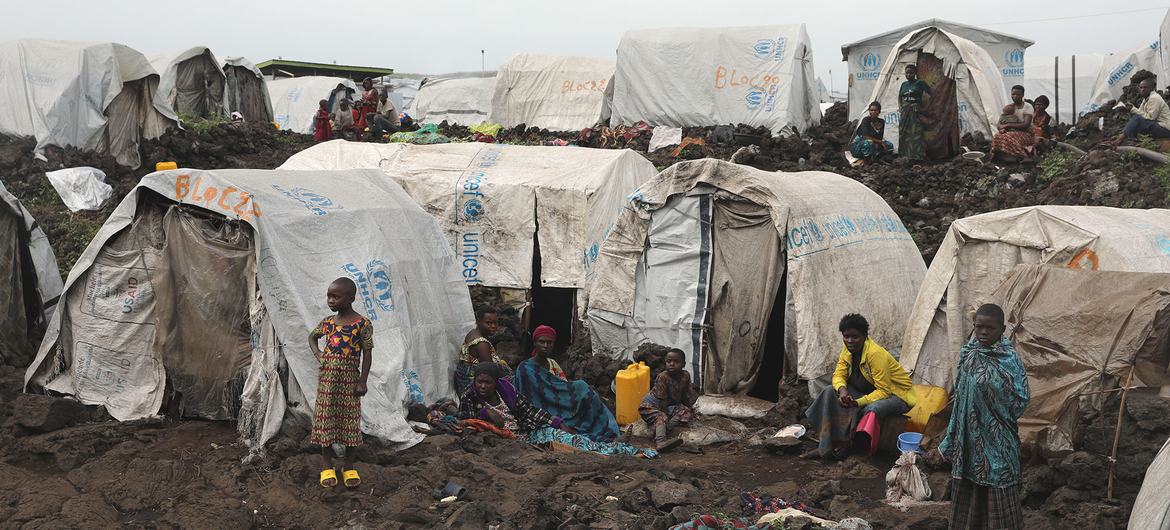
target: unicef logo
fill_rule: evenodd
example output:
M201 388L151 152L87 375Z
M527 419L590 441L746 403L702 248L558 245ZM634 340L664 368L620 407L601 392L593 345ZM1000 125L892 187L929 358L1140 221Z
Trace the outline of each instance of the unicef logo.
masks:
M1024 64L1024 51L1018 48L1015 48L1005 53L1005 59L1006 63L1009 67L1016 68L1022 67Z
M465 220L469 222L478 222L484 212L484 205L477 199L473 198L468 200L464 203L463 212Z
M881 64L881 59L875 52L867 52L859 58L859 64L863 71L868 72L872 72L878 70Z

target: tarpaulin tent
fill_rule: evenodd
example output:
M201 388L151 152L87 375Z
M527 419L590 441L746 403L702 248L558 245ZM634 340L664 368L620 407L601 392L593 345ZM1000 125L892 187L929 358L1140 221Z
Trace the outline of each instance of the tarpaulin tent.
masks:
M405 423L404 399L409 395L403 381L415 373L428 399L450 395L455 350L474 321L466 290L437 224L394 182L375 171L332 171L198 170L179 169L148 174L121 202L83 253L66 281L64 299L51 321L37 357L26 373L26 389L41 388L74 396L85 404L102 404L113 417L123 421L155 415L170 394L170 407L185 416L238 420L244 438L254 450L278 430L286 410L303 419L310 416L316 394L318 362L308 348L307 334L329 312L324 291L336 277L352 277L358 288L355 309L373 322L375 343L367 394L362 401L362 431L394 443L413 443L422 438Z
M1126 53L1117 53L1106 56L1092 87L1090 100L1080 109L1082 113L1094 112L1112 100L1116 100L1122 95L1124 87L1130 84L1131 77L1140 70L1147 70L1157 76L1158 86L1163 87L1167 86L1167 75L1162 66L1159 42L1155 42Z
M1033 55L1029 57L1026 74L1022 83L1026 91L1025 97L1030 100L1045 94L1051 102L1047 112L1062 123L1074 123L1073 112L1077 110L1077 119L1091 106L1094 86L1104 65L1107 55L1096 53L1057 57ZM1076 67L1075 86L1074 94L1073 62L1074 58Z
M466 284L529 291L532 287L562 289L583 313L585 292L601 244L630 193L655 175L654 165L634 151L470 143L434 145L378 144L336 141L319 144L290 157L281 169L378 168L405 188L414 199L437 218L447 234ZM533 260L540 261L539 277L533 278ZM525 300L534 293L519 293L512 299Z
M62 282L55 257L45 234L22 204L0 182L0 299L7 301L0 310L0 363L15 366L27 365L36 346L35 339L43 329L56 305L62 289Z
M1170 440L1167 440L1147 469L1139 492L1134 502L1126 530L1170 530Z
M489 121L509 128L520 124L557 131L577 131L608 120L610 112L606 94L613 78L615 62L608 59L530 54L517 54L508 59L498 70Z
M880 101L886 122L885 139L898 146L899 100L899 89L905 78L904 69L909 64L918 64L921 79L933 84L932 90L933 105L941 105L946 113L935 117L940 120L957 115L958 129L954 142L957 149L957 139L966 134L979 132L989 139L996 130L997 120L1008 101L1008 93L1003 87L1003 80L990 55L975 43L936 27L928 27L905 35L894 47L886 58L873 92L869 96L870 101ZM941 74L947 81L928 79L923 63L928 56L934 65L941 62ZM861 115L850 115L855 119Z
M222 116L225 112L224 96L225 86L225 75L217 59L208 47L194 47L185 50L152 55L148 57L153 67L160 76L158 91L163 96L174 112L181 115L199 118L214 116Z
M39 156L47 145L72 146L112 154L122 166L137 167L140 163L138 148L140 138L154 139L178 122L158 88L159 78L143 54L123 45L112 43L93 43L29 39L0 43L0 133L36 137L36 151Z
M317 76L309 76L268 80L267 87L272 104L274 116L273 120L284 130L307 134L314 132L314 118L321 100L328 100L330 112L336 110L338 102L343 99L351 99L358 90L357 86L351 79Z
M734 124L764 126L777 133L786 130L802 131L820 122L821 116L810 41L804 25L794 25L718 28L668 28L627 31L618 45L611 123L629 125L643 120L653 126L664 125L676 127Z
M870 337L896 352L911 303L927 267L903 223L880 196L853 179L826 172L775 173L710 159L675 164L634 192L602 246L590 289L588 315L594 352L626 359L639 344L651 342L683 349L697 384L707 393L741 393L752 389L758 378L769 383L778 382L781 362L802 378L817 379L831 373L842 345L837 322L847 313L861 313L871 321Z
M1026 442L1038 443L1053 451L1072 450L1074 429L1088 409L1099 411L1103 401L1100 391L1115 389L1133 369L1132 386L1159 386L1168 383L1166 370L1170 359L1170 274L1105 271L1089 271L1058 266L1029 264L1016 266L984 302L999 304L1005 311L1008 336L1013 340L1028 374L1031 400L1019 423L1020 437Z
M440 123L446 120L449 124L464 125L473 125L487 121L491 113L492 98L495 90L496 78L492 76L445 79L429 79L418 90L410 108L412 117L419 123Z
M226 110L229 114L233 112L240 112L246 121L263 122L273 122L273 109L267 85L266 79L261 71L251 62L247 59L242 57L231 57L224 60L221 66L225 76L225 85L224 98Z
M1015 265L1034 263L1059 265L1095 270L1170 273L1170 210L1160 209L1141 210L1086 206L1057 206L1047 205L1018 208L982 214L957 220L952 223L931 264L907 321L902 350L902 364L912 371L915 382L952 389L958 350L971 334L973 314Z
M927 27L935 27L972 42L987 51L994 64L993 70L998 71L1003 79L1000 88L1006 92L1012 85L1021 84L1027 72L1025 65L1025 50L1035 43L1023 38L978 27L939 19L928 19L841 46L842 60L848 63L849 73L849 116L854 118L863 115L867 106L873 100L869 99L879 79L879 74L883 69L887 58L896 44L908 34ZM1029 61L1027 68L1032 68Z

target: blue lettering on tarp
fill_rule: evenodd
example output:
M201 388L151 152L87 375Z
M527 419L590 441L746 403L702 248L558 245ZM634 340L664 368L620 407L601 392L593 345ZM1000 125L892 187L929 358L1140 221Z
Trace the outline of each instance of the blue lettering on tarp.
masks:
M884 120L887 126L897 126L900 122L900 112L894 111L886 114Z
M887 213L843 214L839 213L816 219L806 218L790 224L785 236L785 242L792 259L838 248L874 241L895 240L912 241L909 232L897 217Z
M1131 62L1127 61L1127 62L1119 66L1112 72L1108 78L1108 85L1113 86L1124 78L1129 73L1133 70L1134 66Z
M478 231L464 232L461 238L459 253L456 258L461 260L462 272L465 283L470 284L478 284L483 282L478 276L478 269L480 253L480 235Z
M352 262L344 264L342 268L354 281L357 286L357 298L361 300L368 318L373 322L379 319L379 310L390 313L394 308L391 275L384 261L380 259L373 259L368 261L364 270Z

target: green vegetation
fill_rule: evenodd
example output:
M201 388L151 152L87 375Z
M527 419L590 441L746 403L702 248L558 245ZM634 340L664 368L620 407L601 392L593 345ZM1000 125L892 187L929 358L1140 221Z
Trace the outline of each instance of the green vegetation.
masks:
M1046 183L1057 177L1065 174L1071 170L1074 162L1074 159L1063 151L1059 150L1053 150L1046 154L1037 166L1040 171L1037 177L1038 181Z
M1162 164L1154 170L1153 176L1163 189L1164 195L1164 205L1170 205L1170 164Z
M230 121L226 116L220 115L215 115L205 118L192 116L184 114L178 114L183 127L198 134L205 133L218 126L230 123Z

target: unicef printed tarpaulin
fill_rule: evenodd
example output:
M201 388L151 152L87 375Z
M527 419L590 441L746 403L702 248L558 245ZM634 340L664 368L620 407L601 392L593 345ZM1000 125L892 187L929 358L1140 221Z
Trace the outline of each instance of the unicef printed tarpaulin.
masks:
M497 73L494 95L492 101L490 122L509 128L520 124L557 131L579 131L609 118L609 110L605 95L611 83L615 67L614 61L607 59L529 54L517 54L501 65Z
M652 126L664 125L679 127L730 124L764 126L777 133L786 129L802 131L818 123L821 117L810 42L805 26L789 25L722 28L669 28L627 31L618 46L611 123L630 125L644 120Z
M314 118L321 100L327 100L331 113L335 110L340 99L352 99L353 94L357 92L357 85L350 79L320 76L306 76L293 78L270 80L267 84L275 122L284 130L306 134L311 134L314 130Z
M405 422L403 371L415 371L428 399L451 395L452 355L474 320L466 288L439 226L395 182L374 171L329 171L197 170L178 169L150 174L122 201L81 256L66 282L64 303L54 315L35 362L27 370L26 385L72 395L84 403L104 405L117 420L130 420L158 414L167 379L187 389L177 403L188 415L221 419L236 417L233 402L248 388L244 401L255 410L270 412L262 432L269 437L282 409L265 396L287 394L291 412L311 415L317 388L317 362L306 344L309 331L328 313L324 291L336 277L351 277L359 287L355 309L373 322L375 343L368 393L362 400L362 431L391 442L412 443L421 439ZM281 389L276 371L281 356L288 362L288 386Z
M633 194L604 243L592 277L588 313L594 352L627 359L638 345L647 341L683 348L695 379L707 393L742 393L751 388L761 366L768 323L780 288L784 294L783 313L785 354L801 378L816 379L830 374L841 345L837 324L846 313L861 313L869 319L873 339L896 351L910 306L926 269L920 253L902 222L881 197L853 179L826 172L769 172L709 159L678 163L659 174ZM787 271L787 285L777 285Z

